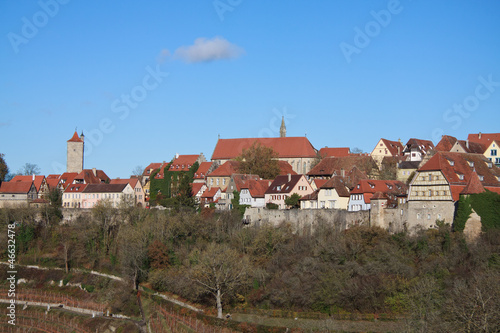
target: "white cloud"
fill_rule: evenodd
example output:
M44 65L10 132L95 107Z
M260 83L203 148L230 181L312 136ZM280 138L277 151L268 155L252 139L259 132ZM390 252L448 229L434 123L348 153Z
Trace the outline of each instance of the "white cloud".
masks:
M198 38L195 40L193 45L180 47L174 52L174 57L189 63L203 62L207 62L224 59L233 59L238 57L244 53L243 49L221 37L216 37L212 39Z

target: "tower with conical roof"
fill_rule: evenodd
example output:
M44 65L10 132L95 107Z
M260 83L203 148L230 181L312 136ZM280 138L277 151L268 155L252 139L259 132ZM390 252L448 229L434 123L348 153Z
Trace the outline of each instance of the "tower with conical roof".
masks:
M282 116L282 121L280 129L280 137L286 137L286 128L284 118L284 116Z
M76 129L72 137L72 138L67 141L67 172L74 172L79 173L83 170L84 156L84 138L83 131L79 138Z

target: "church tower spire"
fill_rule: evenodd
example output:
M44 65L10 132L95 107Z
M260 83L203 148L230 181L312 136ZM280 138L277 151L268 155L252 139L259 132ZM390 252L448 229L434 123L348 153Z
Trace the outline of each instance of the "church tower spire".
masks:
M280 137L286 137L286 128L284 118L284 116L282 116L282 121L280 129Z

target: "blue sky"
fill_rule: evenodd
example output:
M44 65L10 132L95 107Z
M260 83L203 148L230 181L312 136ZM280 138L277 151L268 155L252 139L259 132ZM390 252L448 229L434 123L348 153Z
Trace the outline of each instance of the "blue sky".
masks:
M174 154L203 154L210 159L218 138L278 136L281 117L285 117L288 136L307 136L314 147L357 147L369 153L380 138L406 141L413 137L438 141L442 133L465 139L468 133L499 133L500 106L500 2L494 0L441 2L429 1L250 1L246 0L170 1L86 1L66 0L14 1L0 2L0 153L4 153L9 169L14 172L27 162L38 164L44 175L66 171L66 142L76 129L86 135L85 168L101 168L112 178L129 176L135 167L171 160Z

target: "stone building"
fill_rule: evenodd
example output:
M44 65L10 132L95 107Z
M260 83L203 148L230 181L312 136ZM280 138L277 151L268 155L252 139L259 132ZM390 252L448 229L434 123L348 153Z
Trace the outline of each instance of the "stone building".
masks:
M73 173L79 173L83 170L84 162L84 137L83 132L79 137L76 131L75 131L71 139L67 140L67 172Z

